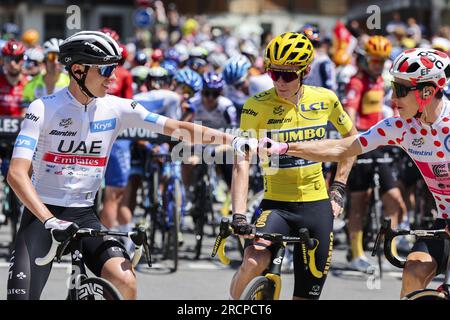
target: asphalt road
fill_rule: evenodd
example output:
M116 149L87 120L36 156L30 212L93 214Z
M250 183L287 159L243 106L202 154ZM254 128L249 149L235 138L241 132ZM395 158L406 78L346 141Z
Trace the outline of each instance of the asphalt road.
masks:
M234 249L235 245L234 240L229 243L229 255L232 260L231 266L225 266L220 263L217 258L213 259L210 256L214 241L214 237L206 237L201 258L200 260L193 260L193 252L194 236L186 231L184 235L185 242L181 249L179 271L171 273L162 262L156 262L151 270L146 266L140 266L137 273L138 287L138 299L167 300L182 300L189 299L198 300L205 299L220 300L229 298L228 288L233 275L240 264L240 253ZM341 299L348 300L398 300L401 284L401 269L385 272L381 280L372 275L346 269L345 246L337 245L334 250L331 268L321 298L325 300ZM70 264L66 262L59 264L55 263L52 272L42 295L42 299L64 299L66 295L66 284L70 269ZM6 299L6 285L8 273L7 250L3 247L0 251L0 299ZM293 291L294 278L292 273L283 273L281 299L290 299ZM0 244L8 239L8 228L3 225L0 229ZM442 278L438 278L429 287L437 287Z

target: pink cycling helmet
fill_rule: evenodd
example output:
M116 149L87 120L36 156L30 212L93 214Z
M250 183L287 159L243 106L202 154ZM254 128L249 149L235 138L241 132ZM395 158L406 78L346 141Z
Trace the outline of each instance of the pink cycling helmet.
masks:
M414 85L426 82L430 82L436 85L439 89L443 89L447 84L450 77L450 59L448 55L440 51L433 49L415 48L406 50L395 59L390 70L392 76L409 81Z

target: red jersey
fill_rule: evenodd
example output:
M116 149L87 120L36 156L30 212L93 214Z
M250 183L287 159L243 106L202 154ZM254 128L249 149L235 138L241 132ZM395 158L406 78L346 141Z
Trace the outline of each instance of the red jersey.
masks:
M123 98L131 99L133 97L132 78L131 72L126 69L122 66L118 66L114 71L116 79L111 85L107 93L113 95Z
M365 131L383 119L383 114L382 112L384 96L384 82L381 76L374 81L367 73L359 72L354 76L352 77L348 85L347 85L345 97L343 100L343 104L345 108L351 108L357 111L355 127L360 131Z
M17 84L13 86L9 83L4 74L0 74L0 115L7 116L14 116L18 117L21 116L21 109L22 97L23 89L27 81L26 77L22 76Z

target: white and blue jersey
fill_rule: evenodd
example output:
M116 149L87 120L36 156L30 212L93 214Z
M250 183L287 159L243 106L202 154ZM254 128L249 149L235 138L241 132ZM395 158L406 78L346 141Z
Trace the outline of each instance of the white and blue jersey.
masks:
M167 118L147 111L142 105L130 99L125 99L108 95L104 97L95 99L86 106L78 102L71 94L67 87L52 95L43 97L32 102L22 123L21 130L15 142L12 158L24 158L32 161L33 167L32 182L39 196L45 204L67 207L85 207L92 206L94 198L100 186L110 154L113 143L121 132L128 128L146 128L158 133L163 133Z

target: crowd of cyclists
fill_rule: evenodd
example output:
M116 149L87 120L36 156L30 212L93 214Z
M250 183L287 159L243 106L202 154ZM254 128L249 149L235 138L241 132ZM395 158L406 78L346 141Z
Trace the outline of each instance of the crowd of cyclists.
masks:
M299 106L298 93L305 96L300 108L312 126L325 127L327 137L344 137L367 131L383 119L400 114L391 97L393 76L389 72L393 62L403 51L414 48L432 49L447 54L450 50L450 27L442 27L436 35L427 37L412 17L404 24L397 15L379 35L369 35L354 21L344 27L348 35L348 46L342 50L336 44L339 40L322 26L306 24L293 33L276 35L235 34L230 28L212 27L203 19L181 17L173 5L151 30L140 30L134 39L124 39L113 29L104 27L97 31L112 38L121 50L121 58L115 67L113 80L107 84L107 94L132 100L152 113L176 120L196 123L228 133L257 129L273 130L271 124L280 125L292 121L282 105L266 110L271 104L284 103L274 99L272 88L279 79L291 84L290 73L302 79L303 89L286 87L286 99ZM333 222L325 216L320 230L314 230L315 221L320 213L334 212L334 232L345 231L348 237L349 250L348 259L350 269L365 272L372 265L366 256L364 234L367 223L367 209L371 195L374 166L366 166L364 162L318 163L322 177L309 182L314 190L314 197L296 196L288 197L289 191L282 184L295 178L288 173L277 181L275 177L260 183L266 194L260 209L248 214L246 204L248 167L233 166L233 161L217 161L217 175L226 183L225 191L233 194L233 206L214 192L215 200L224 206L221 212L227 215L233 210L233 226L247 232L247 224L241 220L267 221L269 210L283 209L280 216L295 225L300 222L285 216L286 212L311 212L309 226L322 243L318 267L323 270L331 253ZM71 76L86 94L86 74L79 70L72 70L61 63L60 48L64 40L53 38L42 41L35 30L28 30L21 34L13 24L5 24L2 29L0 87L0 116L19 117L37 122L37 115L28 111L30 104L37 99L54 94L68 86ZM149 149L156 153L170 153L173 143L151 143L145 140L120 139L113 143L105 172L99 217L104 227L129 232L137 225L133 217L137 203L137 192L143 185L145 155ZM432 196L425 205L416 197L423 180L412 160L398 147L388 146L360 155L358 159L393 158L393 163L380 163L376 169L379 174L384 215L392 219L394 227L430 227L438 212ZM194 205L195 166L202 162L201 155L194 153L183 159L178 171L184 186L183 213L194 215L199 211ZM238 298L248 279L263 271L268 255L246 250L243 262L231 285L231 298ZM319 280L302 273L298 263L300 249L296 248L291 259L296 277L295 297L315 299L319 297L326 277ZM294 56L290 42L312 45L305 57L284 58L283 46ZM392 249L406 255L414 245L407 239L401 239ZM13 146L2 152L2 175L6 178ZM290 168L293 157L280 157L280 168ZM283 119L264 119L252 126L266 112L268 118L283 113ZM221 160L230 159L230 148L223 148ZM124 244L125 251L131 252L133 244L130 240ZM419 149L425 142L423 137L413 141ZM57 131L55 135L72 135L71 131ZM307 189L299 191L294 181L295 192L307 194ZM450 91L443 86L443 100ZM289 66L297 66L296 72L290 72ZM328 192L332 201L320 204L324 199L328 199ZM426 187L419 190L425 199ZM253 175L251 179L262 179L260 175ZM311 293L310 288L315 286L320 288ZM313 163L301 163L306 168ZM320 112L328 112L325 119ZM268 245L262 241L260 245L264 248ZM346 216L338 218L343 210ZM261 160L263 167L268 165Z

